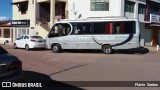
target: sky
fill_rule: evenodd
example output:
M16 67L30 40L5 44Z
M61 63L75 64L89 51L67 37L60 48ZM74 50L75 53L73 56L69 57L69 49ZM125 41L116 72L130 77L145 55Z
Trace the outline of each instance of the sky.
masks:
M12 19L12 4L11 6L12 0L0 0L0 21L8 19Z

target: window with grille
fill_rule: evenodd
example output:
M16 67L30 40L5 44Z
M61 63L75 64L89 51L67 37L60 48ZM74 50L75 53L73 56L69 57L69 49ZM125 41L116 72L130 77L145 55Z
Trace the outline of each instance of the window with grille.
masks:
M125 1L125 12L129 12L134 13L135 3L130 1Z
M160 8L155 7L151 7L150 10L150 14L158 15L159 9Z
M10 29L4 29L4 38L10 38Z
M26 14L26 13L28 9L28 2L22 2L24 3L20 3L18 7L19 7L19 12L20 10L21 14Z
M146 5L140 4L139 3L138 14L145 14L146 12Z
M109 0L91 0L91 11L109 11Z

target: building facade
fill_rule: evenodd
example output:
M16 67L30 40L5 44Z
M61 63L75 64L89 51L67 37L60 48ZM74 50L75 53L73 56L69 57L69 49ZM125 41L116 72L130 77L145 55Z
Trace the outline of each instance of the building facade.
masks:
M14 40L20 36L25 34L26 35L39 35L43 37L44 38L46 38L47 35L51 26L52 26L55 21L63 19L68 17L67 7L68 5L66 4L68 4L67 0L12 0L12 6L13 12L11 24L14 28L13 29L14 32L13 33Z
M149 45L155 45L159 44L160 46L160 0L69 0L68 3L69 19L85 19L89 17L105 17L122 16L128 18L135 18L139 19L140 23L141 36L142 44Z
M12 26L14 26L13 30L13 34L14 40L19 37L19 36L24 34L35 35L41 35L44 39L47 35L51 26L52 26L54 22L63 19L85 19L89 17L111 17L122 16L128 18L135 18L139 19L140 23L141 36L142 44L145 45L155 45L159 44L160 46L160 0L12 0L13 12L13 19L11 22Z

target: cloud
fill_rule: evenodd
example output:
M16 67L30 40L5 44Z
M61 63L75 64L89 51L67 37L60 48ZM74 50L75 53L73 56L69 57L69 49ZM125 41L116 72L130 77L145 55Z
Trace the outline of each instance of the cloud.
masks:
M0 21L8 20L9 18L5 16L0 16Z

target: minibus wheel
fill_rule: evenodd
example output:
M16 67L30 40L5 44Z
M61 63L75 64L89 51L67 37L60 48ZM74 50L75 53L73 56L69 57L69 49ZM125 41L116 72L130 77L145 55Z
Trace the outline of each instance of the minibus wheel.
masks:
M17 49L17 47L16 43L14 43L13 48L16 49Z
M52 47L52 51L56 53L59 53L61 50L61 46L58 44L54 44Z
M112 46L110 45L104 45L102 48L103 53L107 54L111 54L112 52Z
M28 51L29 51L29 46L27 45L29 44L25 45L25 50Z

